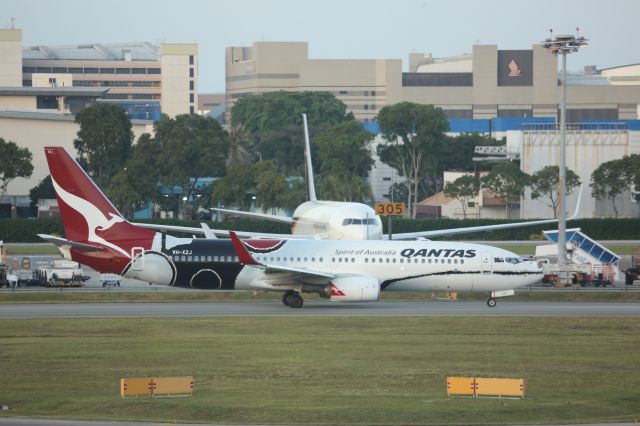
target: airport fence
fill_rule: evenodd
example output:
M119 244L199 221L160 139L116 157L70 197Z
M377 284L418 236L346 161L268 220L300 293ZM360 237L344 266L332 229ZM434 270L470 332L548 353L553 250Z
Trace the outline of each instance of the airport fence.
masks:
M36 235L40 233L60 236L64 236L64 232L60 218L39 218L37 219L0 219L0 239L7 243L37 243L43 241ZM585 219L575 220L568 223L567 228L581 228L582 232L597 240L640 240L640 218L624 219L608 219ZM420 219L394 218L393 223L393 233L411 232L488 225L520 221L516 220L509 221L482 219ZM544 226L535 226L487 232L473 233L443 237L445 239L458 240L508 241L513 240L542 240L542 230L557 229L557 225L551 224ZM211 228L268 233L290 233L290 227L286 224L257 220L243 219L220 222L201 221L207 223ZM156 219L145 222L182 226L199 227L200 221L166 220ZM386 234L387 221L383 220L384 229ZM177 236L185 236L189 234L178 233Z

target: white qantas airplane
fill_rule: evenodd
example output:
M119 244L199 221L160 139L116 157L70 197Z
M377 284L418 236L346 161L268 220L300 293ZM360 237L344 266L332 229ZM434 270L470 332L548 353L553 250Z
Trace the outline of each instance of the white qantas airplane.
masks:
M360 203L317 200L310 151L309 137L306 114L303 115L305 138L305 157L307 173L308 191L310 200L298 206L291 217L216 208L212 209L219 212L290 224L292 234L277 234L235 231L240 237L291 239L367 240L388 239L388 235L384 234L381 220L370 206ZM546 224L557 223L556 219L448 229L393 234L393 239L398 240L433 238L448 235L497 230ZM206 238L229 237L229 230L212 230L206 224L200 223L202 228L140 223L133 223L138 226L165 231L174 231L195 234L204 234ZM568 220L574 219L577 215L582 193L581 187L575 212Z
M364 302L378 301L380 291L462 291L488 293L488 306L496 306L495 297L513 294L513 289L533 284L542 278L542 272L536 263L522 260L516 255L503 249L483 245L451 242L409 241L351 241L276 239L240 240L234 232L230 232L230 239L177 238L129 223L116 209L63 147L46 147L45 151L67 239L46 235L39 236L58 245L64 256L104 273L114 273L155 284L206 289L275 291L283 294L283 304L299 309L303 304L302 293L316 293L335 301Z

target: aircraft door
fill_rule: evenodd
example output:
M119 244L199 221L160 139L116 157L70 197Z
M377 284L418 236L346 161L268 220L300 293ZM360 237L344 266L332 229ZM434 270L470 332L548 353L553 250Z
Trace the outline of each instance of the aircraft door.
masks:
M493 264L492 259L492 254L489 252L482 252L481 259L481 263L482 273L485 274L490 274L492 271Z
M145 251L143 247L133 247L131 250L131 258L133 262L132 269L138 271L139 271L143 270L144 266L144 256L142 256L144 252Z

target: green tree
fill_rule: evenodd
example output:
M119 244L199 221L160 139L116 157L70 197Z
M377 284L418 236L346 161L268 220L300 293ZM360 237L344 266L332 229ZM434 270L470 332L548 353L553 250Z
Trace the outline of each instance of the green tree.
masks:
M132 130L130 118L122 107L109 103L95 103L76 114L75 120L80 126L74 145L78 153L78 159L81 165L87 170L99 187L106 188L110 185L110 181L113 176L121 171L129 155L134 136Z
M547 166L532 175L530 185L532 190L531 195L531 199L540 199L549 201L541 201L553 210L554 218L558 218L559 188L559 166ZM567 167L566 172L566 181L565 186L567 195L572 194L581 184L580 177Z
M319 181L319 193L323 199L351 202L371 203L373 200L373 196L370 185L362 177L354 175L346 175L330 174Z
M394 202L401 202L407 205L409 201L409 190L407 186L403 183L393 183L389 188L389 199Z
M228 167L227 175L218 180L213 184L211 196L212 200L212 205L215 207L220 206L229 207L233 206L240 210L248 210L251 204L251 200L246 191L255 189L255 171L253 165L235 164Z
M255 135L256 141L255 149L261 159L266 160L273 160L277 165L279 170L283 173L291 173L296 170L299 170L304 157L303 129L298 126L291 126L277 130L264 131Z
M610 198L612 203L615 217L618 218L618 212L615 201L617 196L628 190L631 183L628 166L630 164L624 159L618 159L609 161L601 164L592 174L591 178L592 196L600 200Z
M423 176L428 173L433 174L437 173L437 162L433 153L443 141L445 137L444 133L448 130L448 122L442 109L431 105L424 105L407 102L403 102L390 106L386 106L381 109L377 117L386 142L378 146L378 154L383 162L394 168L401 174L406 177L409 183L409 202L408 211L409 215L415 217L415 210L413 206L417 203L418 187Z
M16 178L29 178L33 171L32 158L32 154L28 148L20 148L15 142L7 141L0 137L0 199L6 194L9 183Z
M30 203L31 207L35 207L40 199L55 199L56 197L54 187L53 187L51 175L46 175L48 176L40 181L37 185L30 189L29 193L31 202Z
M132 181L131 176L126 170L122 170L111 179L111 185L106 189L106 194L110 200L114 202L119 211L128 217L131 217L136 207L140 202L140 197Z
M299 205L308 200L308 190L304 179L300 178L295 180L289 184L289 188L285 191L281 193L279 198L280 206L285 209L291 211L295 210Z
M159 151L157 164L161 183L166 186L181 186L183 197L189 200L201 177L225 175L225 162L228 154L229 142L227 133L214 119L197 115L182 114L173 118L163 115L160 120L155 123L155 142ZM182 218L186 215L186 201L182 209Z
M252 133L280 130L290 127L302 128L302 114L306 112L308 121L310 127L318 127L322 125L330 125L353 118L352 114L346 114L346 105L329 92L314 91L294 92L277 91L254 95L240 98L234 105L231 112L231 119L233 126L241 125L248 131Z
M317 148L317 158L320 163L320 172L325 175L332 174L344 175L349 174L365 177L371 169L374 163L369 145L374 136L371 132L365 131L358 122L352 120L339 123L315 135L314 142Z
M463 175L445 186L444 191L445 195L449 197L457 200L460 202L463 214L463 218L467 219L467 210L469 202L474 199L477 193L476 188L476 182L473 176L469 175Z
M488 174L481 179L481 186L489 190L496 196L505 200L505 205L506 217L509 218L510 212L510 205L519 201L530 181L530 176L520 170L520 169L514 162L503 162L494 166Z
M255 164L255 189L256 205L265 211L270 211L275 212L275 209L280 206L283 195L288 191L289 187L285 177L277 171L276 164L268 160Z
M254 150L254 139L250 133L241 126L230 127L229 148L229 153L226 161L226 165L229 166L236 164L248 164L253 163L255 159Z
M137 143L132 147L128 161L126 163L125 168L128 178L125 180L118 181L132 186L140 201L152 201L157 202L161 196L160 191L160 166L157 161L161 156L160 147L149 133L144 133L138 139Z

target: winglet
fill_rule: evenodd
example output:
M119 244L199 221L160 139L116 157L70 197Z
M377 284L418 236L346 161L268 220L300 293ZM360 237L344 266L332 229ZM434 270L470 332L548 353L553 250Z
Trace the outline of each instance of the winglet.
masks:
M570 217L565 220L574 220L578 215L580 207L582 197L583 187L585 186L581 185L580 188L578 195L578 199L577 200L575 209L574 214Z
M229 231L229 236L232 242L234 248L239 259L241 264L248 265L259 265L260 263L256 261L239 238L234 231Z

